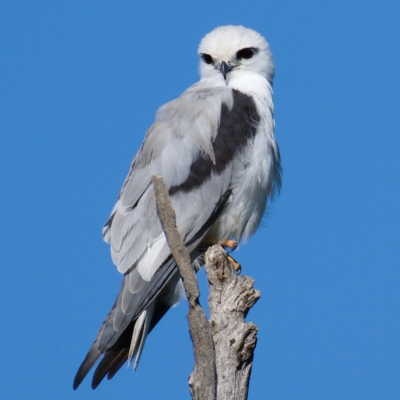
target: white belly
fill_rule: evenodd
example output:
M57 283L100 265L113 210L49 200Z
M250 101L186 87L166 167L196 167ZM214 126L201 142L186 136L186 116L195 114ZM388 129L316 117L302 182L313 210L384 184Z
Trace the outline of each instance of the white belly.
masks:
M239 157L233 166L232 187L232 195L228 204L218 220L210 231L208 236L222 240L233 238L239 241L243 236L247 238L255 232L259 225L263 216L265 210L268 194L273 183L273 170L274 154L265 133L266 130L260 127L255 139L254 144L246 148L243 153L243 157Z
M274 128L272 90L266 79L257 76L249 78L239 78L230 82L229 86L251 96L256 104L260 120L254 142L247 146L233 161L232 178L232 195L230 201L219 218L209 232L207 236L214 239L223 240L234 238L239 241L243 237L248 237L256 231L262 219L268 198L273 196L276 167L275 163L278 158L278 150L273 133Z

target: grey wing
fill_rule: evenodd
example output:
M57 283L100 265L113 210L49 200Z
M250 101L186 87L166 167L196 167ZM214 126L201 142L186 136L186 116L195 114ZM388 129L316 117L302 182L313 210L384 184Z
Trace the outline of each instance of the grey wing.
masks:
M112 258L118 269L124 276L121 288L114 305L104 322L94 343L77 373L74 383L75 389L99 357L105 354L94 375L92 386L96 387L107 373L110 379L127 359L135 355L137 363L147 334L179 297L179 273L172 257L157 215L154 192L151 181L152 174L161 175L166 183L177 218L177 226L190 252L194 251L229 200L231 171L228 167L217 172L213 143L218 131L222 104L232 104L232 95L229 90L198 90L190 89L178 99L162 107L157 114L156 123L149 129L141 148L133 162L116 204L103 230L104 238L110 244ZM129 349L132 337L136 337L133 348Z
M104 239L111 244L112 259L120 272L124 274L135 272L129 286L131 293L137 293L145 283L151 281L155 273L171 254L157 214L154 191L150 180L155 173L162 176L170 193L172 203L177 215L177 227L191 251L195 246L195 238L215 211L230 184L230 169L214 173L215 159L215 151L213 144L219 128L221 108L223 104L230 101L231 91L216 88L212 90L189 90L178 99L162 107L157 114L157 121L150 129L125 181L117 203L104 229ZM123 302L122 309L126 311L127 303Z

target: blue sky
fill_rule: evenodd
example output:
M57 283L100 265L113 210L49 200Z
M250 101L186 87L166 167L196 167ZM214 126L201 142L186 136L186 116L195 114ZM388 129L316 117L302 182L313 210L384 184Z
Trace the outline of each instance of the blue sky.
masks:
M198 79L197 46L203 36L218 25L241 24L259 31L268 39L276 62L275 97L277 136L284 162L283 190L256 235L235 253L246 274L252 276L263 296L247 318L260 326L249 399L375 399L400 399L400 249L400 156L400 24L399 1L195 1L147 2L129 1L0 1L0 152L1 267L0 394L3 399L188 399L187 378L192 368L192 350L187 330L185 302L169 312L149 337L140 365L136 373L124 367L112 381L104 381L94 393L87 378L76 392L71 391L73 377L119 289L121 278L111 261L108 246L101 240L101 229L115 201L130 164L158 107L179 95ZM200 273L204 305L206 297L204 273Z

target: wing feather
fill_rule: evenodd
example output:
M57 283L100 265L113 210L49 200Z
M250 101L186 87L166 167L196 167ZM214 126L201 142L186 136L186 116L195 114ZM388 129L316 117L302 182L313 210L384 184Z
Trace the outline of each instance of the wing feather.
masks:
M233 106L233 92L224 86L211 89L204 89L198 84L189 89L178 99L161 107L157 114L155 124L150 128L125 180L117 202L104 228L104 239L110 243L112 258L118 269L124 276L121 288L113 307L103 324L93 345L78 372L74 385L76 388L101 354L105 354L96 371L92 384L96 387L107 373L112 377L126 359L137 319L150 305L154 310L146 321L146 328L139 329L140 344L133 343L134 350L138 350L136 362L140 356L147 334L171 306L176 303L181 293L180 278L175 261L172 257L157 214L154 192L150 176L157 174L162 176L169 190L173 207L176 212L177 226L193 258L198 255L196 249L208 231L218 219L230 200L232 180L235 168L233 157L238 148L235 143L228 143L229 137L226 132L219 134L221 113L225 116ZM223 151L225 145L228 150L228 158Z
M156 121L147 133L141 149L135 158L110 218L106 224L105 230L111 246L112 259L121 273L125 273L132 268L136 268L143 279L147 281L151 279L155 272L170 255L156 211L155 198L151 182L151 176L156 173L162 176L168 188L177 187L188 179L193 164L202 157L206 157L213 163L215 159L213 147L213 140L217 134L222 103L228 107L232 105L232 90L222 87L211 90L192 87L179 98L161 107L156 116ZM205 189L195 192L180 193L172 197L172 202L178 216L177 226L184 238L197 226L200 228L213 212L214 208L227 188L224 184L217 192ZM216 183L222 183L225 177L219 176ZM199 209L200 213L192 212Z

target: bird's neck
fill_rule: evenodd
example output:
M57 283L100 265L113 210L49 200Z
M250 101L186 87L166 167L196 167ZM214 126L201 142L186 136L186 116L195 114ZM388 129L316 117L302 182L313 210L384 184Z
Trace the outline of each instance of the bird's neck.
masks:
M231 75L227 81L228 87L235 89L243 93L251 96L264 97L272 93L271 85L265 77L257 73L241 73L241 70L236 72L231 74Z
M232 74L228 82L228 87L239 91L247 95L252 97L256 105L259 112L263 113L263 111L266 108L273 110L273 93L271 85L269 81L263 76L259 74L246 72L247 73L241 73L238 70L236 74Z

